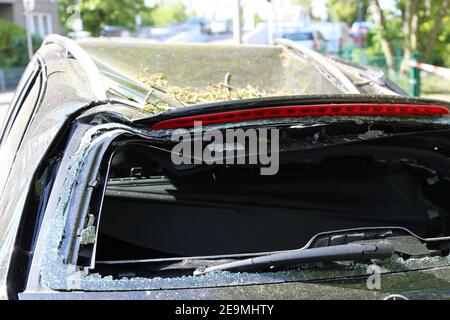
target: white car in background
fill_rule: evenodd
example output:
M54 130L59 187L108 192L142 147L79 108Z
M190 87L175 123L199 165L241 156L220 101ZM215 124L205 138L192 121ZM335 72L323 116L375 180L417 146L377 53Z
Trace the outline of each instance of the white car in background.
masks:
M284 38L293 41L303 46L316 51L323 53L327 53L327 44L325 39L323 35L319 31L315 30L304 30L300 32L294 32L282 34L282 38Z
M205 25L205 27L204 27L207 33L212 34L223 34L231 31L229 24L226 20L214 20Z

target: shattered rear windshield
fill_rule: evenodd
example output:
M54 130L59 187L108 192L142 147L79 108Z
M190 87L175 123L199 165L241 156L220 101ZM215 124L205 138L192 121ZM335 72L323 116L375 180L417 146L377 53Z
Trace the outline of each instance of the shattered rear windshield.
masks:
M149 111L160 112L175 106L180 107L222 101L279 96L325 94L344 94L337 84L333 83L325 70L319 68L309 61L289 50L280 46L247 46L213 45L150 44L142 42L118 43L105 40L93 42L86 41L81 44L94 60L101 71L107 71L109 75L120 75L123 86L127 86L125 78L137 85L146 93L145 108Z

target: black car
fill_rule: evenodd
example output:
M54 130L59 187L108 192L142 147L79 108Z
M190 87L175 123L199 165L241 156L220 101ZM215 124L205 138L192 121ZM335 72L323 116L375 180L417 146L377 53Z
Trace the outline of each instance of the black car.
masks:
M450 297L450 158L450 121L447 102L409 97L379 70L333 58L328 58L282 39L273 46L231 46L151 44L143 41L85 40L76 43L64 37L49 35L25 71L0 133L0 191L0 299L386 299L397 293L406 299L441 299ZM269 163L245 161L263 155L261 149L249 149L245 140L229 142L204 140L205 135L264 129L275 134L255 140L262 146L277 142L277 148L264 155L278 160L276 170L262 175ZM176 132L189 136L189 144L225 158L225 163L210 163L191 157L178 164L177 142L172 138Z

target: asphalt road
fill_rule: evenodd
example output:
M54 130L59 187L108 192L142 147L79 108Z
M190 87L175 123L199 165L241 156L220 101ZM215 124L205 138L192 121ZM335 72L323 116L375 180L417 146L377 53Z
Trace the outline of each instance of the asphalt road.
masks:
M5 92L0 92L0 125L1 125L6 114L9 104L11 101L13 97L14 92L12 91L9 91Z

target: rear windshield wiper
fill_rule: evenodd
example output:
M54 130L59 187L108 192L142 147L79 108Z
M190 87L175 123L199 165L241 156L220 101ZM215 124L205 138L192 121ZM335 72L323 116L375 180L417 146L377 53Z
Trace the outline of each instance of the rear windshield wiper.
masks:
M274 267L290 266L305 263L339 261L368 260L373 259L378 259L382 260L390 258L394 253L394 244L387 240L381 240L365 243L351 243L343 245L339 245L306 249L297 249L240 260L208 267L202 270L196 270L193 275L201 275L216 271L227 271L240 272L262 270Z

